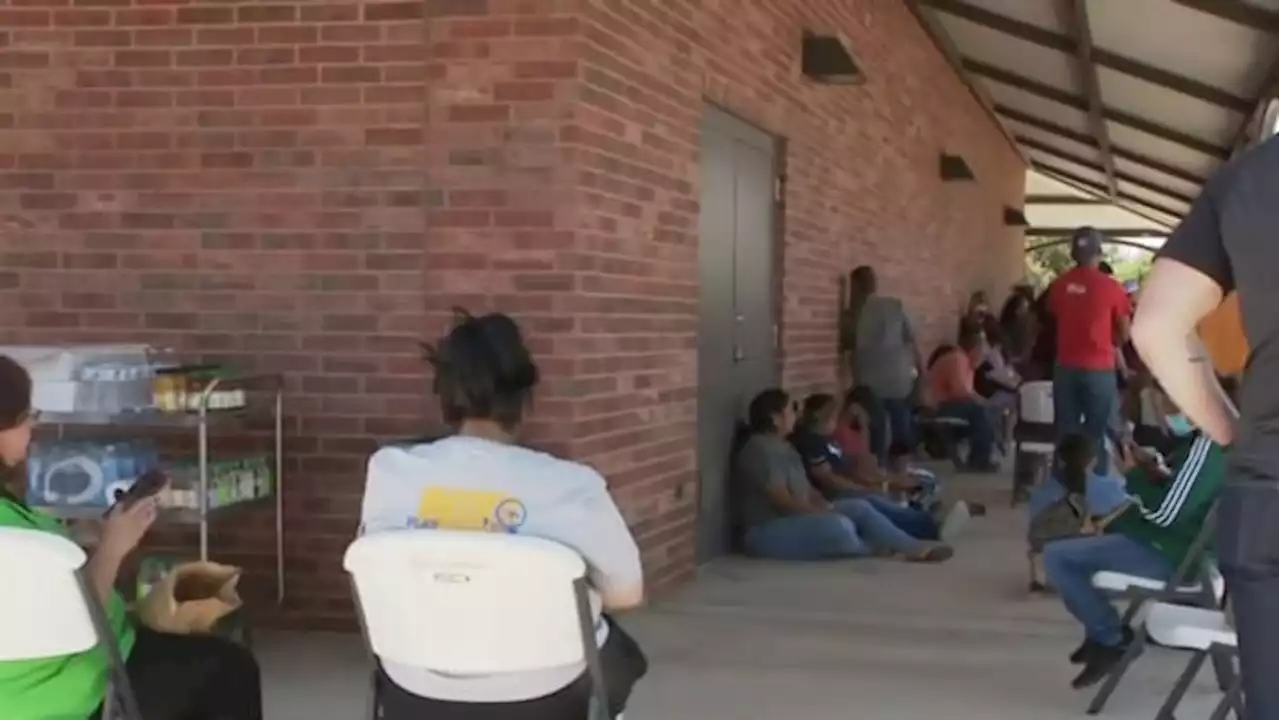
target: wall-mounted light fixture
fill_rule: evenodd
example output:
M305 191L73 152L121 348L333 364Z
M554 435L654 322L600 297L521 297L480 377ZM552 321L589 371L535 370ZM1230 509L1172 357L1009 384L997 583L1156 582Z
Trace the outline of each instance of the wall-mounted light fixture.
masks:
M945 181L971 181L977 178L963 156L940 153L940 178Z
M1016 227L1027 227L1029 224L1025 215L1022 209L1007 206L1003 207L1003 222L1005 226Z
M805 31L802 40L801 64L802 73L807 77L819 83L836 85L855 85L863 82L865 77L858 62L854 56L846 39L838 35L822 35L809 31Z

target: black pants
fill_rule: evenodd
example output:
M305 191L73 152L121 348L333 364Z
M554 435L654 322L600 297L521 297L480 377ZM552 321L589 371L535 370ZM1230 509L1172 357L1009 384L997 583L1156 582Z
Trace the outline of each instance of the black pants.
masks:
M1224 490L1219 511L1217 544L1221 569L1226 582L1236 620L1247 720L1274 720L1280 716L1277 694L1280 669L1277 656L1278 644L1277 523L1277 480L1273 477L1227 486Z
M139 628L135 644L126 664L127 673L137 697L144 720L263 720L260 674L256 660L248 649L220 637L207 635L175 635Z
M592 688L591 681L586 673L564 688L544 697L524 701L501 703L462 703L425 698L411 693L397 686L380 668L375 679L381 720L582 720L586 715ZM617 717L623 710L635 684L647 671L647 660L634 640L610 620L610 634L605 644L600 648L601 662L604 672L611 717Z

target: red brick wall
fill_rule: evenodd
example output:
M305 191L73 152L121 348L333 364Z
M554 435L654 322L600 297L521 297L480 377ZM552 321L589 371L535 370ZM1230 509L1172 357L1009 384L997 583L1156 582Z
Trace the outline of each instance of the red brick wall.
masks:
M784 381L795 389L829 385L834 377L838 274L863 261L880 267L887 290L906 297L930 340L947 333L963 297L974 288L1000 289L1021 273L1019 236L1001 225L1001 206L1021 201L1023 168L899 1L482 0L257 2L121 0L77 8L58 0L29 0L0 14L0 343L139 338L290 375L289 559L294 610L313 623L344 618L350 608L337 557L354 528L363 459L376 437L414 433L427 405L413 341L439 331L450 305L507 310L528 326L546 376L532 430L537 441L596 464L607 475L643 546L651 582L661 586L690 574L695 514L694 443L698 115L708 99L785 139L788 180L783 269ZM850 38L869 77L862 87L818 87L799 79L797 49L804 28L841 31ZM937 179L937 154L943 149L965 155L980 181L946 186ZM266 548L262 519L239 530L240 548Z
M707 102L721 106L785 140L787 177L782 279L783 381L790 388L832 388L836 371L836 321L839 276L862 262L879 268L885 291L902 296L917 316L924 340L931 345L952 331L960 305L973 289L1004 290L1021 275L1021 232L1002 225L1003 205L1021 206L1024 173L1020 161L947 65L900 0L744 0L713 2L601 0L585 3L580 100L565 131L577 165L578 246L593 260L579 286L591 315L580 320L580 331L606 356L581 369L609 377L611 387L599 390L575 448L605 470L637 525L652 580L683 576L691 567L696 498L694 469L696 261L698 190L697 121ZM868 79L862 87L824 87L800 80L798 50L804 28L847 35ZM943 150L965 156L980 181L946 185L938 178L938 154Z
M25 0L0 4L0 342L143 340L259 370L289 373L289 555L296 606L313 617L344 613L349 605L336 561L355 528L363 460L376 436L417 431L422 404L422 374L415 355L423 318L425 208L430 200L423 142L426 73L421 2L308 0L294 3ZM264 554L270 547L270 515L215 530L216 541L239 540L238 548Z

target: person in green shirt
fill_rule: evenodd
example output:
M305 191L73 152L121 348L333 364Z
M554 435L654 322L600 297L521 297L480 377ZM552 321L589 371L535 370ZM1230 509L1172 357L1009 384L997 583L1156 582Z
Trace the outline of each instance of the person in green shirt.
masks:
M100 540L84 571L103 608L123 658L145 720L262 720L259 668L248 650L218 637L165 634L134 626L122 598L114 588L121 565L141 540L158 515L153 497L111 511L103 521ZM82 653L60 657L0 662L0 718L7 720L81 720L98 716L105 697L108 665L106 651L101 646ZM24 368L10 358L0 354L0 527L66 534L60 521L26 505L20 496L26 484L20 470L26 458L37 413L31 408L32 381Z
M1107 595L1092 585L1092 577L1096 572L1109 571L1164 581L1179 566L1202 529L1222 488L1226 464L1225 449L1197 431L1161 392L1156 400L1162 411L1164 428L1178 441L1167 467L1153 458L1138 458L1125 473L1128 502L1106 527L1104 534L1052 541L1044 549L1044 567L1049 584L1058 591L1068 611L1085 626L1086 640L1071 656L1072 663L1084 666L1071 685L1077 689L1091 686L1106 677L1122 657L1133 632L1125 627Z

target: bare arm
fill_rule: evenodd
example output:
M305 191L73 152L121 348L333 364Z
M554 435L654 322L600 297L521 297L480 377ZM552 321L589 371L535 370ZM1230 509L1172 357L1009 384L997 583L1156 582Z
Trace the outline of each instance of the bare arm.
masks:
M109 600L113 592L124 557L118 552L104 546L99 546L89 559L86 568L86 572L95 594L99 601L105 605Z
M1216 378L1196 331L1200 321L1222 302L1224 295L1234 288L1234 274L1224 241L1218 207L1218 193L1223 189L1218 176L1208 182L1181 223L1169 237L1146 279L1134 321L1133 343L1153 375L1183 412L1212 439L1225 446L1233 440L1233 410Z
M830 464L823 463L809 467L809 473L812 480L818 485L820 489L829 493L838 493L844 491L868 489L868 486L857 480L836 473Z
M1219 444L1228 445L1233 439L1233 411L1214 375L1212 366L1203 352L1196 352L1200 344L1195 333L1197 324L1220 304L1223 298L1222 288L1212 278L1176 260L1158 258L1145 281L1133 326L1133 343L1139 354L1169 395L1189 419Z

